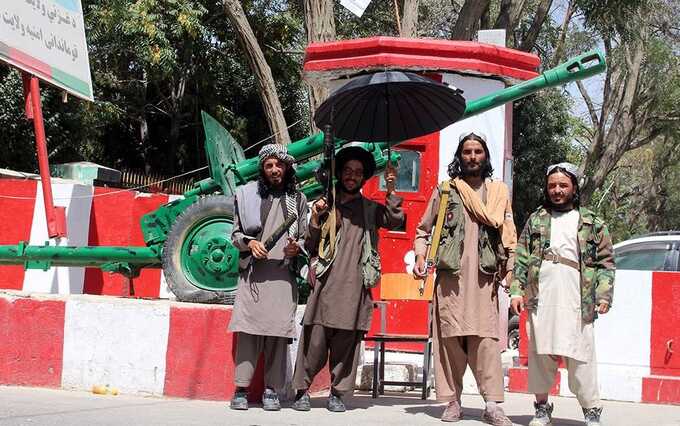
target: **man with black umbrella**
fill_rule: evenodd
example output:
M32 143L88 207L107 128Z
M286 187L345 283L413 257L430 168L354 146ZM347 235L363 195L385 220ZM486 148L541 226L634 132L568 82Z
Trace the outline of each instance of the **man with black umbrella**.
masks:
M307 391L315 376L328 361L331 375L331 391L327 404L328 411L342 412L346 409L341 397L353 392L362 336L369 330L373 307L370 288L376 284L380 274L377 253L378 228L395 229L404 222L404 215L401 207L402 199L395 194L396 169L388 165L385 172L386 190L386 205L363 198L360 191L365 181L373 175L376 165L372 155L359 146L349 146L338 152L335 163L335 175L337 180L334 212L329 212L326 198L318 199L312 207L306 242L306 247L311 257L315 258L310 269L310 284L314 286L307 303L298 350L293 381L297 394L292 408L299 411L310 411L310 398Z
M449 180L442 182L432 195L427 208L416 230L415 248L416 262L414 273L419 279L427 276L426 256L433 261L437 271L433 301L433 333L436 399L448 403L441 421L456 422L462 417L460 401L463 385L463 376L468 364L471 368L486 404L481 420L496 426L508 426L513 425L498 404L504 401L504 386L499 343L499 326L498 287L506 272L511 270L516 239L508 188L503 182L491 180L492 170L486 136L477 131L462 134L453 160L448 167ZM428 255L428 240L433 234L430 251L436 253Z

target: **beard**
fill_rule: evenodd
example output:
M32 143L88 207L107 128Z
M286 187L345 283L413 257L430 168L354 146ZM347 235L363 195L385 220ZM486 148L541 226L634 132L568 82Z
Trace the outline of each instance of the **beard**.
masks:
M362 185L357 184L355 188L350 190L345 186L343 182L338 182L338 183L340 190L348 194L353 195L354 195L360 192Z
M479 167L475 170L472 169L468 167L466 163L461 161L461 167L460 165L461 172L463 176L468 176L477 177L481 175L482 171L486 169L487 167L488 162L487 160L483 160L479 162Z
M563 202L558 204L559 203L554 203L549 197L548 200L552 210L559 212L566 212L571 210L575 208L573 203L574 199L574 194L571 194L571 196Z

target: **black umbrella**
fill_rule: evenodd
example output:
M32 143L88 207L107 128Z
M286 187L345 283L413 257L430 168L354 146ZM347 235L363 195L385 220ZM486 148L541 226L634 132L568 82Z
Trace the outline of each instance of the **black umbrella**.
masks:
M399 142L428 134L442 129L462 118L465 108L465 101L459 90L409 72L393 71L383 71L359 76L338 89L325 101L320 105L315 114L314 121L319 128L323 129L325 125L331 125L334 135L342 139L361 141Z

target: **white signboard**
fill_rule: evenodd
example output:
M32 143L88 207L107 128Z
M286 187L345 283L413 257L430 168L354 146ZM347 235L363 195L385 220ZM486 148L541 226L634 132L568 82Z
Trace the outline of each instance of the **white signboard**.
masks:
M340 2L342 6L343 6L359 17L361 17L369 4L371 0L341 0Z
M81 0L0 0L0 59L10 64L84 99L93 100L92 87Z

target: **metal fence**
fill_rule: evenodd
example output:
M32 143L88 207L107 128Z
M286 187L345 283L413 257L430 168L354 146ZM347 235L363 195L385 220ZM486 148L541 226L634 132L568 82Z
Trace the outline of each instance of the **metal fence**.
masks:
M138 170L121 170L121 182L115 185L121 188L131 189L134 188L138 191L142 192L176 194L182 194L192 188L193 184L201 178L197 176L187 176L170 179L172 177L154 173L148 174Z

